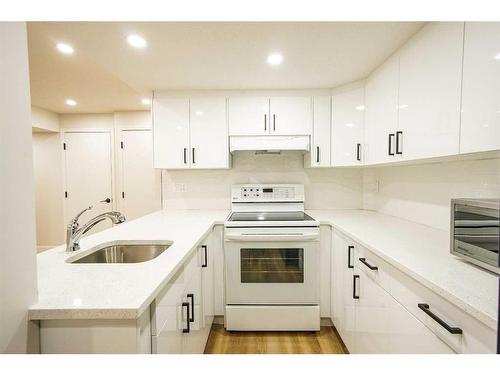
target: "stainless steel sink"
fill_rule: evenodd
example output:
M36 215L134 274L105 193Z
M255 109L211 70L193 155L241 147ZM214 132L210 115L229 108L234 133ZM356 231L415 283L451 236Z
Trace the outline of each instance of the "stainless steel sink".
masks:
M70 263L137 263L149 261L157 257L170 247L171 244L118 244L116 245L112 245L106 246L81 258L80 258Z

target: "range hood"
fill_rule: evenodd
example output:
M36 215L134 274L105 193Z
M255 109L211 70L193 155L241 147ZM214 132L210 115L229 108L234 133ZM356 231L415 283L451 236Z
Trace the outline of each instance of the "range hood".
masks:
M268 135L266 136L230 136L230 152L241 151L260 151L272 153L283 151L297 151L308 152L310 149L310 136L278 136Z

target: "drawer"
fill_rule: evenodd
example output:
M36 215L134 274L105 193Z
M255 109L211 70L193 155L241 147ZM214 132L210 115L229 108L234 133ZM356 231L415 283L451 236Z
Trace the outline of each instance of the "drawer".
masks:
M457 353L496 353L496 332L477 320L412 278L392 267L389 270L391 278L390 294L412 314ZM462 329L462 334L452 334L446 329L435 319L420 308L418 304L423 304L428 305L428 310L433 314L451 327L456 327Z
M390 291L391 278L389 274L389 269L393 267L372 252L360 245L355 244L355 257L354 261L356 267L362 270L366 275L368 277L387 291Z

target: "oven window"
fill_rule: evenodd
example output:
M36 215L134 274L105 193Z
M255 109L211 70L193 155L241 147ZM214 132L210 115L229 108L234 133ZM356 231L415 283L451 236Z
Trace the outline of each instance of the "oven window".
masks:
M241 270L241 283L304 283L304 248L240 248Z

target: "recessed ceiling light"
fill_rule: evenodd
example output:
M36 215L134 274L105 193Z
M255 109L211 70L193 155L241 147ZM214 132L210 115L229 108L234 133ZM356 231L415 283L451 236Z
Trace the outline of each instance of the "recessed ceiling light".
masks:
M281 54L273 53L275 54L270 54L267 59L267 62L271 65L277 65L281 64L283 60L283 56Z
M127 37L127 39L128 43L132 46L136 48L142 48L146 47L147 43L145 39L138 35L132 34Z
M71 99L68 99L64 102L69 106L76 106L76 104L77 104L75 100Z
M65 54L70 55L74 53L74 51L73 47L67 44L63 43L57 43L56 47L60 52Z
M146 105L150 105L151 102L150 99L146 98L144 98L141 100L142 104Z

